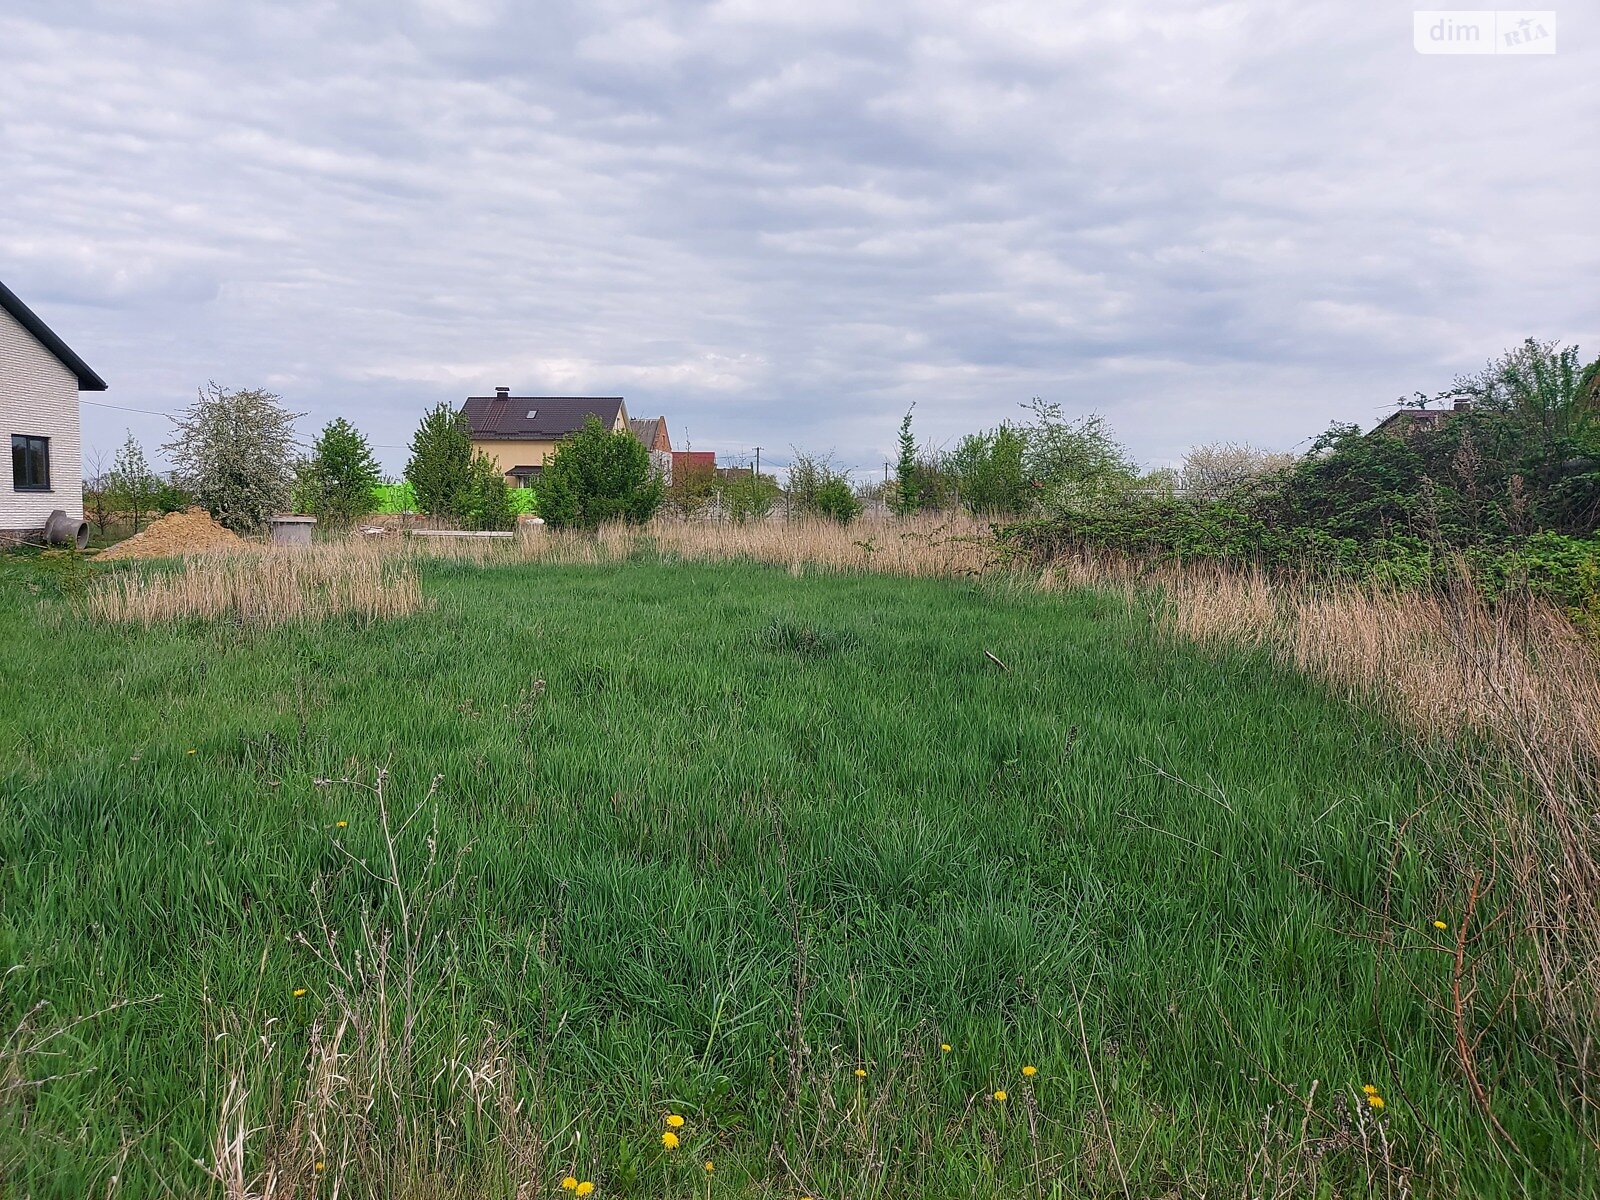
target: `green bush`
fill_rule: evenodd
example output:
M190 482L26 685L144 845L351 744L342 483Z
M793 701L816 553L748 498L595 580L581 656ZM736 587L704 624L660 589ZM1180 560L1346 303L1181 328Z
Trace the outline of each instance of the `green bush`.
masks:
M844 478L834 478L823 483L816 491L814 501L816 512L841 524L848 524L861 515L864 505Z
M545 465L540 479L541 515L553 526L593 529L606 522L620 520L637 524L649 520L661 505L665 488L659 475L652 468L648 449L629 433L609 431L591 416L580 432L565 440L555 458Z
M479 453L473 458L467 482L457 501L457 513L468 528L480 530L510 530L515 524L516 512L512 505L511 491L497 465L485 455Z

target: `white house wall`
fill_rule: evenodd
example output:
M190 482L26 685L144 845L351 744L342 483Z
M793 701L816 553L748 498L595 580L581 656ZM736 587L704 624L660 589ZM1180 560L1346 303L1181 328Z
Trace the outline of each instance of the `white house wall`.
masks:
M0 532L41 529L52 511L60 508L73 518L82 518L82 477L79 398L76 376L4 310L0 308L0 438L6 457L0 468ZM50 492L14 491L10 452L12 433L50 438Z

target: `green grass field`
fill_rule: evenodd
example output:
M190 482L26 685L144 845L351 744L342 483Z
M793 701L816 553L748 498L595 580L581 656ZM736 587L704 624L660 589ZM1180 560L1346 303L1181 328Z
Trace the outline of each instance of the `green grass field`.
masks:
M1409 742L1383 723L1256 659L1176 648L1114 599L975 584L638 561L610 568L424 566L429 612L384 624L327 623L250 633L222 623L143 631L93 628L10 578L0 595L0 1137L0 1196L216 1196L219 1120L242 1127L248 1172L276 1171L273 1195L557 1196L568 1173L610 1195L898 1196L1578 1195L1591 1160L1558 1107L1548 1068L1513 1037L1480 1050L1498 1114L1522 1153L1501 1153L1455 1069L1448 1015L1451 867L1416 821L1397 851L1397 825L1435 795ZM393 863L372 781L386 766ZM686 1117L676 1153L660 1144L665 1113Z

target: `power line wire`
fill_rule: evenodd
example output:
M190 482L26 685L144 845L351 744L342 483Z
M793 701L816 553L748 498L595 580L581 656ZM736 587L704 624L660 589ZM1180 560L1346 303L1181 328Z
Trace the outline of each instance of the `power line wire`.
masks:
M175 420L174 414L130 407L79 398L81 403L99 407L164 417L170 420Z

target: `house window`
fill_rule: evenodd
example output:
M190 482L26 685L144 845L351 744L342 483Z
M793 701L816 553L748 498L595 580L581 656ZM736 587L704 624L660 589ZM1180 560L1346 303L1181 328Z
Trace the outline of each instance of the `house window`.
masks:
M13 481L13 488L17 491L50 491L49 455L49 439L44 437L13 434L11 438Z

